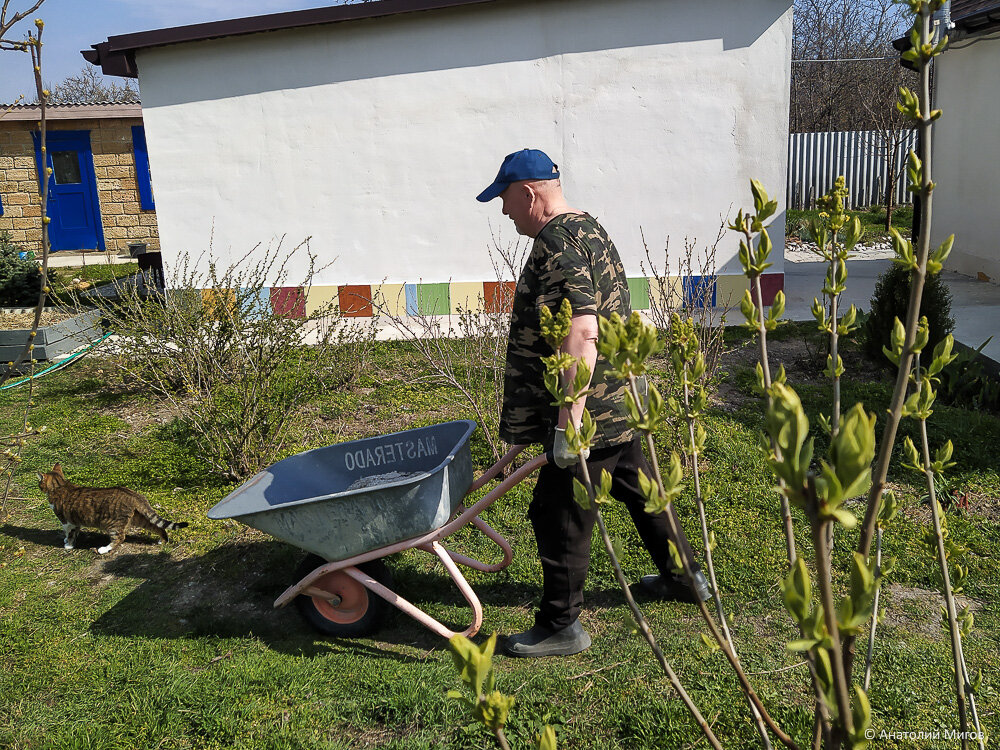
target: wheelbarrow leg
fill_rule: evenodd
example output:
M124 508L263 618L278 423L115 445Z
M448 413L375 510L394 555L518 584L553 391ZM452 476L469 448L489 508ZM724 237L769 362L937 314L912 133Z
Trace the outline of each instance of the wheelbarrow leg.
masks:
M447 639L457 634L450 629L393 591L354 567L343 568L345 573L385 600L435 633ZM437 541L418 547L422 550L434 552L442 562L473 611L473 624L460 633L468 638L477 632L483 623L483 612L481 602L447 551Z

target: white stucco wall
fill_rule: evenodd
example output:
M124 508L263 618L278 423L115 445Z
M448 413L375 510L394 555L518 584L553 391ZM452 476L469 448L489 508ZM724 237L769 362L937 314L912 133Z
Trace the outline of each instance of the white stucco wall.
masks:
M307 237L323 259L338 258L316 284L494 280L487 253L492 231L512 240L514 233L497 200L484 206L473 199L493 178L504 155L524 147L542 148L559 164L570 203L597 216L615 240L630 275L640 276L641 232L658 255L669 235L676 258L687 236L706 246L717 237L721 216L751 203L748 180L755 176L781 198L785 177L792 0L553 0L508 2L177 45L141 51L137 58L162 247L168 264L181 251L201 252L214 232L214 253L238 258L254 245L284 234L290 244ZM718 271L737 274L736 239L731 235L719 246ZM775 271L781 271L782 231L775 230Z
M1000 283L1000 241L995 227L1000 188L1000 90L1000 40L993 37L965 46L970 40L964 40L937 59L937 107L943 110L942 118L936 122L933 138L933 178L937 186L933 192L932 242L938 244L953 232L957 239L945 267L970 276L986 275L995 283Z

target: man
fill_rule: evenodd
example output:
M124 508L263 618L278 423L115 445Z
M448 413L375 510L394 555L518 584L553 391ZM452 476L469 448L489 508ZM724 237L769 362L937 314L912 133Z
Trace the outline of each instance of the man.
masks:
M641 449L640 437L627 426L624 404L625 382L611 377L608 363L597 355L598 315L608 317L615 311L625 319L632 313L624 269L616 249L602 227L590 216L568 205L563 195L557 166L542 151L525 149L506 156L493 183L476 198L483 203L500 196L504 215L510 217L519 233L534 238L534 245L516 286L507 354L500 437L510 444L540 443L553 451L554 463L541 468L528 512L537 540L543 573L543 593L533 628L507 638L503 651L512 656L533 657L575 654L590 647L591 638L578 621L597 510L582 510L573 499L572 478L581 478L578 456L568 451L564 429L571 419L578 426L586 406L598 427L587 461L591 477L600 477L603 468L613 476L612 496L625 503L643 542L661 574L643 577L639 588L660 598L708 599L711 593L683 531L675 544L697 570L695 594L672 575L667 517L645 513L637 472L653 473ZM538 310L543 304L555 312L566 297L573 309L571 328L562 350L585 361L592 371L590 394L569 410L556 408L544 386L542 358L553 353L540 334Z

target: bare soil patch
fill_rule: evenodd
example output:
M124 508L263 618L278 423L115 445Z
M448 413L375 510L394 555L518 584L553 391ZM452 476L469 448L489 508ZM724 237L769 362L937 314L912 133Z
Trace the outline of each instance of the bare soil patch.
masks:
M882 588L884 598L879 609L884 611L884 624L905 633L918 633L934 640L944 639L949 636L942 626L941 609L944 605L944 596L938 591L891 583ZM978 600L956 594L955 603L959 612L967 606L974 613L982 609L982 603Z
M30 329L34 321L35 311L23 312L6 309L0 309L0 330L11 330ZM74 316L71 312L61 310L47 309L43 311L39 326L45 327L66 320Z

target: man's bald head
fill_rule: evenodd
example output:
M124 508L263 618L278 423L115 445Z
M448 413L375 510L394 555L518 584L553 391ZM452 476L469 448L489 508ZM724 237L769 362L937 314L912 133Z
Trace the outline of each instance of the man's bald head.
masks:
M556 179L526 180L511 183L500 195L503 202L503 213L511 219L520 234L531 237L536 237L543 227L555 216L566 213L580 213L567 204L564 197L560 180Z

